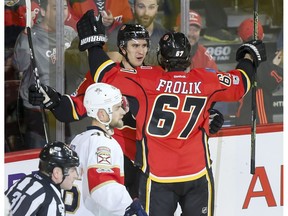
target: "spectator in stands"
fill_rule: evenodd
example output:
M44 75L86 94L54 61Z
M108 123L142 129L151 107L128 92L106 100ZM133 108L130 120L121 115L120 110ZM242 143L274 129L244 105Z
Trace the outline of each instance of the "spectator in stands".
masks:
M222 3L224 1L216 0L206 0L196 1L190 0L190 9L196 10L204 8L205 15L205 20L206 28L204 32L204 38L211 41L219 43L232 43L239 42L239 39L236 34L231 33L231 31L228 31L228 21L226 12ZM180 9L180 1L174 0L170 0L163 3L164 20L166 25L171 27L171 23L176 24L172 22L174 18L175 21L175 14L178 14Z
M145 64L152 65L158 65L158 61L155 57L157 52L157 49L160 38L168 31L162 27L157 21L156 19L160 0L135 0L134 3L134 11L135 21L139 24L145 27L146 29L149 33L151 41L151 47L147 56L145 60Z
M265 124L273 122L273 97L272 93L280 86L283 85L283 68L280 63L283 62L283 57L280 46L280 51L276 52L275 55L267 55L267 61L260 65L257 70L258 71L257 76L256 107L257 105L257 124ZM236 125L241 125L250 124L251 114L251 90L245 98L240 101L240 104L238 109L236 121ZM254 31L254 22L252 18L248 18L241 23L238 28L238 34L241 39L244 43L253 39ZM258 25L258 39L263 40L264 34L263 28L261 23L259 20Z
M68 4L69 10L72 16L71 20L68 25L70 25L76 29L76 22L83 16L87 10L93 9L97 15L100 12L104 18L103 23L106 27L109 27L109 31L110 30L114 29L112 28L119 25L119 24L126 23L132 20L133 18L133 14L128 0L119 0L115 1L111 0L69 0Z
M191 45L191 52L190 50L191 58L191 62L190 69L195 68L209 68L213 70L217 71L218 69L217 65L213 58L206 48L200 43L199 42L201 29L202 27L202 19L200 15L196 11L190 10L189 13L189 30L187 34L187 37ZM214 107L222 113L227 113L232 103L234 104L234 102L217 102ZM177 25L175 30L178 31L180 27L181 16L179 14L176 21L176 25Z
M26 8L25 1L21 0L23 1L5 1L5 47L14 47L16 40L18 36L24 29L26 25ZM33 23L35 23L40 9L39 6L38 1L34 0L31 0L31 18Z
M41 22L35 24L31 29L33 45L35 54L35 58L38 70L39 78L41 83L51 86L54 88L56 87L56 15L56 0L41 0L40 11L39 17ZM30 58L30 48L29 48L27 35L24 29L17 39L14 49L14 64L19 71L24 73L21 82L20 91L20 95L23 101L24 109L24 122L26 130L24 139L29 148L43 147L46 142L44 134L44 131L41 113L39 107L33 106L28 102L28 89L30 85L35 83L35 78L33 73L33 69ZM70 46L71 42L77 35L73 28L64 25L64 50ZM53 132L55 133L55 129L56 121L54 117L50 112L46 112L48 117L50 138L55 139ZM67 18L68 12L67 2L63 0L64 8L64 18L63 22Z
M13 64L13 57L14 49L12 48L6 48L5 51L5 55L4 53L5 59L5 81L8 80L15 80L19 78L19 74L17 70Z
M217 70L217 66L213 58L206 48L201 44L199 42L201 29L202 27L202 20L201 16L195 11L191 10L189 12L189 30L187 34L187 37L191 45L191 63L190 68L209 68ZM179 30L181 18L179 13L176 23L177 25L176 31L178 31Z
M206 29L203 37L208 40L215 42L224 43L232 43L239 42L239 38L234 34L227 30L228 26L228 22L227 15L225 11L223 6L219 0L204 0L205 13L206 23ZM192 0L190 7L194 8L193 7L193 2Z

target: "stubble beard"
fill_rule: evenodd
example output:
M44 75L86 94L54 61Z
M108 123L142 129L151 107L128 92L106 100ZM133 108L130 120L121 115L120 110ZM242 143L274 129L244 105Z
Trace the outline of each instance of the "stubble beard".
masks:
M116 128L122 128L124 125L124 123L122 119L116 122L111 122L109 126L109 127L113 129Z
M150 26L153 22L156 15L152 17L150 16L140 16L136 15L136 19L138 23L139 24L145 27L146 28ZM148 18L150 19L147 20L146 18L144 21L143 17Z

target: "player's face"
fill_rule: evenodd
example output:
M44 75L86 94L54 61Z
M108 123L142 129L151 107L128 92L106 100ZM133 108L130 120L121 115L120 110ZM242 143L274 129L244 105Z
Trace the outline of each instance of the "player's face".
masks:
M56 30L56 0L49 0L47 6L46 11L43 9L41 9L41 13L44 17L43 21L46 26L48 31L52 31L55 32ZM67 19L68 15L68 9L67 2L65 1L63 1L64 7L64 13L63 22Z
M200 35L200 31L201 31L200 27L199 27L195 25L190 25L189 27L189 31L187 35L187 37L189 41L192 46L199 41Z
M138 40L131 40L127 42L127 45L126 50L123 51L127 53L127 56L130 62L133 66L139 66L143 65L143 63L148 51L148 45L146 40L144 39L140 39Z
M136 0L134 6L135 13L135 17L139 24L143 25L145 28L149 27L154 20L158 10L158 7L157 0Z
M123 123L124 125L122 118L123 120L123 118L126 113L122 107L122 103L119 103L113 106L112 121L111 121L109 126L111 127L109 128L118 128L123 127Z
M73 182L78 178L78 174L77 169L76 167L71 167L73 168L70 168L68 172L68 176L66 176L64 180L61 184L60 187L65 190L71 190L73 185Z

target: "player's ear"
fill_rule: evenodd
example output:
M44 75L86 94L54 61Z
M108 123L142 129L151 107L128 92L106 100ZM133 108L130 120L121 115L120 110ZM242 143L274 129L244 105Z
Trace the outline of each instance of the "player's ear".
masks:
M62 169L59 167L54 167L52 171L51 177L52 179L56 184L62 181L63 176Z
M104 109L99 109L97 113L97 116L100 121L105 122L107 121L107 117L109 120L109 117L107 113Z
M124 48L121 44L119 47L124 55L128 54L127 53L125 48L124 50Z

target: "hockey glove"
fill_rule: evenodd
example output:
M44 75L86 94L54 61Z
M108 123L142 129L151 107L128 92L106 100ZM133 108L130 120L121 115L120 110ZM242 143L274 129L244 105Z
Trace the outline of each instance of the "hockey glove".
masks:
M84 51L94 46L96 46L103 47L103 46L107 40L107 36L105 34L105 27L102 22L102 19L101 14L95 17L94 12L95 11L91 9L85 13L77 23L77 28L79 39L79 49L80 51Z
M224 118L222 114L218 110L214 109L210 109L209 112L210 113L209 120L209 132L210 134L214 134L218 132L221 128L224 122Z
M239 47L236 53L236 60L238 61L244 58L245 54L248 53L252 56L254 66L257 67L258 67L260 63L266 61L267 57L266 58L266 53L265 44L260 40L254 40L243 44Z
M28 95L29 103L35 106L39 106L43 104L45 109L52 109L58 105L60 101L60 94L54 89L48 86L41 84L40 89L38 90L35 85L30 85Z
M135 198L131 205L126 208L124 216L130 216L134 215L141 216L148 216L147 214L140 203L139 199Z

